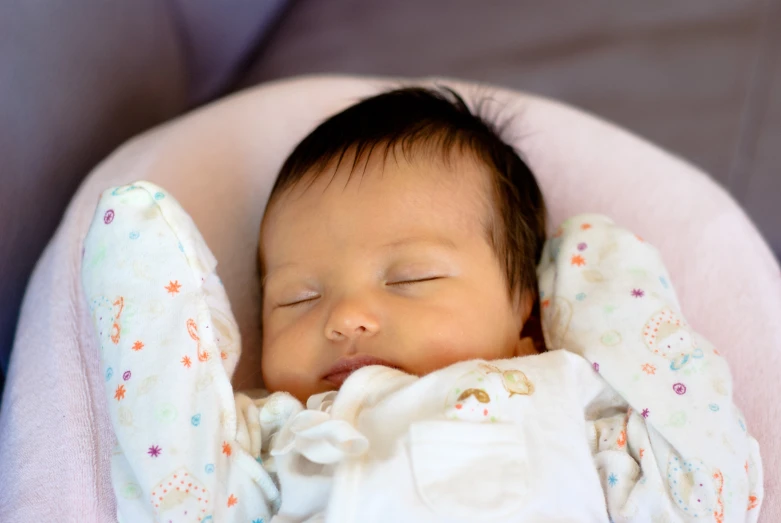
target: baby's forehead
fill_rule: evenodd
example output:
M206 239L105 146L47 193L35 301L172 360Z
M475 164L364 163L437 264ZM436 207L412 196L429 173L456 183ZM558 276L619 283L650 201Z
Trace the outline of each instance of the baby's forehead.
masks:
M399 235L401 230L419 227L456 226L465 231L482 234L494 226L494 200L491 193L492 183L490 168L469 155L452 155L447 159L434 154L425 157L422 150L413 156L375 153L362 162L348 161L309 173L300 182L274 197L264 219L261 235L261 247L266 249L266 254L279 243L278 235L284 230L290 237L284 239L286 244L304 242L317 230L324 231L328 222L340 223L342 227L354 229L359 233L369 226L369 231L376 240ZM339 231L329 230L330 235L340 236Z
M480 199L492 209L494 203L493 192L496 177L493 168L475 152L462 147L448 147L436 146L427 141L411 145L404 143L389 145L380 144L367 151L357 151L353 148L348 148L339 155L312 167L302 174L298 180L273 198L272 205L281 205L304 198L313 199L335 188L348 198L351 189L358 190L367 182L386 179L392 182L394 177L404 176L405 180L405 189L411 193L421 194L467 188L472 196Z

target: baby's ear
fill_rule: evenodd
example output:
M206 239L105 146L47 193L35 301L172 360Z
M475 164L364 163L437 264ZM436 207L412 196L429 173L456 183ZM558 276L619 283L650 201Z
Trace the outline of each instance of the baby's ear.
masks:
M537 296L535 292L527 290L522 292L516 299L516 312L521 323L521 324L525 324L532 314L536 307L537 301Z
M517 342L514 353L514 357L530 356L538 353L534 341L531 337L520 337Z
M542 329L540 311L540 301L535 299L531 304L531 311L525 319L519 338L525 338L530 339L536 348L535 353L540 353L546 351Z

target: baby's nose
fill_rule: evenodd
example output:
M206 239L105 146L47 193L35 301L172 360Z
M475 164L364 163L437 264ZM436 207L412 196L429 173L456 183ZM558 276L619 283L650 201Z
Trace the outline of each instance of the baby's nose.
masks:
M325 327L325 334L326 338L333 341L337 341L345 339L352 339L361 336L373 335L379 331L379 323L375 314L370 311L368 305L355 300L344 300L334 306L329 317Z

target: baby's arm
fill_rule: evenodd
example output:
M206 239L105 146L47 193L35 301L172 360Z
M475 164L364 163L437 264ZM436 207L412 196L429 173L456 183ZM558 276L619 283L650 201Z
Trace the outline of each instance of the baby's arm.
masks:
M607 217L586 214L569 220L546 245L539 273L544 333L549 349L564 349L583 355L632 409L604 418L597 405L590 406L596 434L625 440L621 448L595 447L597 464L604 468L603 480L608 499L627 485L618 485L632 467L629 461L615 457L620 450L640 468L625 493L625 503L612 506L611 514L615 522L648 512L651 501L665 499L680 517L714 516L717 521L755 521L762 496L761 465L756 441L746 431L745 422L732 400L732 382L726 362L712 346L686 323L659 253L639 237L614 225ZM610 467L627 467L626 471L610 471Z
M85 243L82 280L98 338L109 412L117 439L112 456L112 482L117 497L119 521L199 521L210 515L216 521L269 520L278 496L277 488L241 436L247 433L247 419L236 408L229 377L239 355L240 341L225 293L215 271L216 262L189 218L171 196L152 184L142 182L108 191L103 195Z

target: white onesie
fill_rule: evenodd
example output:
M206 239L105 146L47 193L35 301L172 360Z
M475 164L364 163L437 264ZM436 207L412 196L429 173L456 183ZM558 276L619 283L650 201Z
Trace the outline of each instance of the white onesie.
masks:
M580 216L568 221L546 245L539 271L543 328L549 353L507 360L461 362L421 378L383 367L364 368L351 375L340 391L313 396L305 407L284 392L254 400L242 394L233 396L229 382L241 347L225 293L214 271L216 262L187 215L167 193L146 181L104 192L85 244L83 279L100 343L107 395L117 440L111 465L120 521L214 521L218 522L369 521L756 521L762 497L762 472L757 445L732 401L731 377L719 352L687 325L656 250L602 216Z
M369 367L352 374L338 394L325 394L328 415L314 416L307 410L293 417L289 427L274 438L272 452L283 492L279 521L301 521L322 511L326 521L352 522L389 521L607 521L607 512L599 473L593 462L598 438L604 439L603 448L615 443L625 419L609 420L599 436L594 423L586 420L585 412L607 392L604 383L583 358L565 351L555 351L535 356L490 362L465 361L420 378L382 367ZM318 477L326 495L319 499L296 495L288 499L287 492L305 492L304 482L309 482ZM624 451L608 458L620 470L633 460ZM621 482L635 481L637 466L621 476ZM312 398L309 407L315 407L319 398ZM315 463L334 463L318 468ZM304 462L306 474L299 473Z

